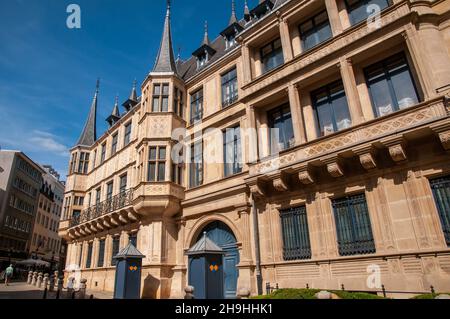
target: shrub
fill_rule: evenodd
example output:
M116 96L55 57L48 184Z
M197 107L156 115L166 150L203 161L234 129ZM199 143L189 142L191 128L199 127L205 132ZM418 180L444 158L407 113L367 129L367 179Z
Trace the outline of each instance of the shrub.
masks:
M254 299L316 299L315 295L322 290L314 289L281 289L269 295L266 295L254 297ZM358 292L336 291L329 291L342 299L385 299L379 296L367 293Z
M438 296L442 294L433 294L429 293L431 294L425 294L416 296L411 299L419 299L417 300L424 299L434 299ZM450 295L450 293L443 293L449 295Z

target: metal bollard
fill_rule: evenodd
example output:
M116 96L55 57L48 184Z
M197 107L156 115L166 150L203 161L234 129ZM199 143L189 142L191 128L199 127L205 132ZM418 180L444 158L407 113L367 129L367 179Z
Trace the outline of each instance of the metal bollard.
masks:
M57 300L60 299L60 291L62 290L58 289L56 293L56 298Z
M32 285L34 286L38 285L37 284L38 273L37 272L33 272Z
M382 284L382 289L383 297L386 298L387 296L385 286L386 285Z
M71 299L76 299L76 291L73 291L71 295Z
M49 274L45 274L43 280L43 285L45 289L47 289L49 280Z
M93 300L94 299L94 295L92 294L91 294L89 299Z
M49 281L49 291L52 292L54 291L55 285L55 276L53 275L51 275Z
M433 286L431 286L430 289L432 294L435 295L435 290Z
M239 299L249 299L249 298L251 294L250 290L247 288L241 288L238 295Z
M344 284L341 284L341 290L344 291L345 291L345 287Z

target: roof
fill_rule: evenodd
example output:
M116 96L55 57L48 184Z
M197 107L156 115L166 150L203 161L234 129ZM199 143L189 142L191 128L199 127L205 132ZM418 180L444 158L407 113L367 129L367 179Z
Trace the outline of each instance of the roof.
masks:
M221 248L211 240L207 237L207 233L205 232L200 240L192 247L187 251L186 255L192 255L213 254L224 254L224 252L222 248Z
M140 253L137 249L132 243L129 243L125 248L120 251L119 252L116 256L112 257L115 259L121 259L140 258L145 258L145 254L144 256L141 252Z
M195 56L191 56L190 58L184 61L178 61L177 66L178 74L182 79L186 81L190 79L202 71L205 68L197 68L197 59ZM205 67L212 65L231 51L233 50L227 50L225 40L223 36L219 35L216 39L210 42L209 46L216 51L209 60ZM261 18L253 23L252 22L248 23L243 19L238 22L237 23L242 27L244 31L253 27ZM291 0L269 0L274 4L271 12L274 12L275 10ZM256 5L260 6L261 4Z

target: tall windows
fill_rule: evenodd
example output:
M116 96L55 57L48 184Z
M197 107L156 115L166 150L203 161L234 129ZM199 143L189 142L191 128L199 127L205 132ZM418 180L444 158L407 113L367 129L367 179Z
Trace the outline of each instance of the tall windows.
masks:
M169 86L168 82L163 84L154 84L153 89L152 111L155 112L168 112L169 98Z
M261 50L261 60L263 67L263 74L275 68L284 63L283 51L282 48L281 39L279 38L264 46Z
M124 143L124 147L128 146L130 143L131 139L132 127L132 123L130 122L125 126Z
M90 155L89 153L81 152L80 157L78 168L78 170L77 172L81 174L87 174L89 165L89 159Z
M418 95L416 89L405 55L402 53L390 57L367 68L364 71L372 102L376 116L380 117L394 112L400 110L411 107L419 102Z
M101 188L97 188L96 191L96 203L94 204L98 205L100 203L101 197Z
M333 207L336 224L339 250L340 255L343 256L375 253L376 251L368 209L365 196L364 194L333 200Z
M106 142L102 144L101 147L101 158L100 163L103 164L106 158L106 146L107 146Z
M148 182L160 182L165 181L165 177L166 155L166 147L158 146L159 147L150 147L149 152L148 175Z
M98 256L97 267L100 268L104 267L105 248L105 239L103 239L99 241L99 249Z
M221 81L222 89L222 107L224 108L232 104L238 100L238 93L237 76L237 72L236 68L233 68L233 69L226 73L222 75Z
M203 141L198 141L191 146L190 179L190 183L189 183L191 188L199 186L203 184Z
M73 154L72 155L70 165L70 171L71 173L75 173L76 172L77 156L79 154L75 153Z
M108 200L112 199L113 195L113 182L111 182L107 184L107 190L106 199Z
M287 104L272 110L268 112L268 119L269 125L271 129L270 134L270 141L271 153L274 154L294 146L295 143L293 127L290 108L289 104Z
M120 238L121 237L117 236L113 238L112 245L111 265L114 266L116 266L117 262L117 260L113 258L119 253L120 245Z
M183 169L181 164L172 164L171 179L172 182L178 184L178 185L182 185L183 181L182 174L182 169Z
M80 253L78 257L78 265L81 269L82 266L82 262L83 250L83 243L81 243L80 246ZM40 247L44 245L43 243L37 246L41 246Z
M91 242L88 243L88 248L86 262L86 267L87 269L91 268L92 260L93 247L93 243Z
M306 209L305 205L300 207L292 208L280 211L283 239L283 258L287 261L291 260L310 259L311 257L311 249Z
M173 104L174 113L178 115L179 117L183 118L184 114L183 94L183 91L175 87L174 89Z
M115 155L117 151L118 139L118 133L115 133L112 138L111 152L111 156Z
M226 177L242 172L242 160L241 141L240 126L226 129L223 134L224 148L224 176Z
M201 89L190 95L192 96L191 97L191 101L190 116L190 123L193 124L199 121L203 118L203 89Z
M308 50L325 41L332 37L332 33L327 13L326 11L323 11L306 21L302 23L299 27L302 46L304 51Z
M433 194L439 214L446 242L446 243L450 248L450 176L440 178L436 179L430 181Z
M120 176L120 188L119 192L121 193L125 193L127 189L127 174Z
M97 149L94 150L94 155L92 160L93 162L93 166L94 170L96 168L97 154Z
M390 5L389 0L345 0L345 2L351 23L353 25L367 19L369 15L373 14L373 10L370 10L369 5L376 5L382 10Z
M337 81L321 88L311 93L312 102L315 109L321 136L325 136L344 129L351 127L352 123L350 115L345 92L341 81Z

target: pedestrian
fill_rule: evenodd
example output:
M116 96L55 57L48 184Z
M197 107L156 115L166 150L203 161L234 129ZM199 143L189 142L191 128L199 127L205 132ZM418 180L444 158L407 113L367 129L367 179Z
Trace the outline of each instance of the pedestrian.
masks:
M13 275L14 269L13 270L13 266L12 264L6 269L5 274L5 285L8 286L9 286L9 283Z

